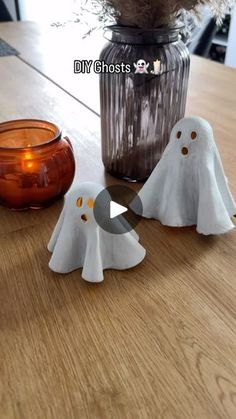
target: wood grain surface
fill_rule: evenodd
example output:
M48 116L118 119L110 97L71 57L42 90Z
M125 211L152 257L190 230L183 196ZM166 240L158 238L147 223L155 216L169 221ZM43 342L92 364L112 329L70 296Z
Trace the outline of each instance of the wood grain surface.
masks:
M89 36L83 39L79 24L71 24L64 27L54 27L47 25L38 25L33 22L7 22L0 25L0 37L5 40L17 49L20 53L20 57L45 75L81 101L87 104L88 107L98 114L100 112L99 93L99 88L98 83L99 75L94 73L92 70L90 74L74 74L74 60L95 60L99 58L100 52L107 41L104 38L102 32L96 32Z
M147 257L138 267L125 271L107 270L103 284L96 285L83 282L78 271L65 275L55 274L48 269L49 254L46 247L63 202L58 202L49 209L18 213L0 207L0 419L184 419L236 419L236 235L235 231L220 237L204 237L196 233L194 228L175 229L162 226L157 222L143 219L137 228L142 244L147 250ZM105 176L100 156L99 118L18 58L4 56L0 61L0 121L22 117L45 118L57 123L73 141L77 162L76 179L97 181L103 184L118 183L113 177ZM193 58L187 112L204 116L214 125L215 134L232 190L236 196L236 149L235 145L236 121L236 72L202 59Z

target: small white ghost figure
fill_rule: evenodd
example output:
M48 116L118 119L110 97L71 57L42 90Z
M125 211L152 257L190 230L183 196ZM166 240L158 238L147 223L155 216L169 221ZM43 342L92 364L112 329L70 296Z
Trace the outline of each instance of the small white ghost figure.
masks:
M138 235L133 231L122 234L112 234L105 231L97 224L93 211L94 203L97 196L105 187L92 182L84 182L70 190L66 195L63 209L52 235L48 246L48 250L53 253L49 263L49 268L58 273L68 273L82 267L82 278L87 281L92 282L100 282L104 280L103 270L108 268L121 269L127 269L133 267L141 262L145 256L146 252L144 248L138 243Z
M235 227L230 218L236 214L236 205L229 189L218 150L214 140L212 128L207 121L199 117L190 117L179 120L172 130L170 140L161 159L139 193L143 206L143 217L158 219L162 224L175 227L196 225L197 232L205 235L225 233Z
M148 71L149 63L146 63L145 60L141 59L139 59L137 63L138 64L134 63L135 70L135 74L148 74Z

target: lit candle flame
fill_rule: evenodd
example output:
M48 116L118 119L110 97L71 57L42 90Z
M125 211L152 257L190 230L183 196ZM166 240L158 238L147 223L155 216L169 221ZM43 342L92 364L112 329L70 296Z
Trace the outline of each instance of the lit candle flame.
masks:
M24 153L23 160L23 166L26 170L29 169L29 170L34 168L34 164L32 160L33 158L33 153L30 151L28 151ZM31 146L30 142L28 145L27 143L27 148L30 148Z
M32 153L30 152L26 152L24 155L25 160L31 160L32 158ZM27 144L27 148L30 148L31 146L31 144ZM29 167L28 164L27 167Z

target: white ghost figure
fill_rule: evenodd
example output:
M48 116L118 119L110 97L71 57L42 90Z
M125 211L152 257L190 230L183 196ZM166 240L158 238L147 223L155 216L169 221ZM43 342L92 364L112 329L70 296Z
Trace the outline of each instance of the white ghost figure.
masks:
M85 182L75 187L66 194L64 206L49 243L48 250L53 253L48 266L54 271L58 273L68 273L82 267L82 278L90 282L99 282L103 281L103 270L108 268L121 269L127 269L133 267L141 262L145 256L146 252L144 248L138 243L138 236L134 231L115 235L107 232L100 228L95 219L93 209L94 203L97 196L105 187L92 182Z
M135 63L133 64L135 68L135 74L148 74L148 71L149 63L146 63L145 60L141 59L139 60L138 60L137 64Z
M235 227L230 218L236 214L236 204L230 192L223 168L220 156L214 140L212 128L207 121L199 117L190 117L179 120L172 130L169 143L166 148L161 159L139 193L143 206L143 217L158 219L162 224L175 227L196 225L197 232L205 235L225 233Z

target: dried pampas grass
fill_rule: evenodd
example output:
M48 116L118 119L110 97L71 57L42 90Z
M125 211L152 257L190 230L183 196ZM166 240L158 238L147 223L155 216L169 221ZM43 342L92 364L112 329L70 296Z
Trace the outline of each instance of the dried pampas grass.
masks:
M235 4L235 0L85 0L86 4L90 3L95 13L97 13L101 21L106 22L110 19L113 19L118 25L130 26L142 28L155 28L164 25L172 25L176 19L181 13L183 11L191 12L194 16L199 16L199 7L204 5L209 7L218 24L220 24L223 17L226 11Z

